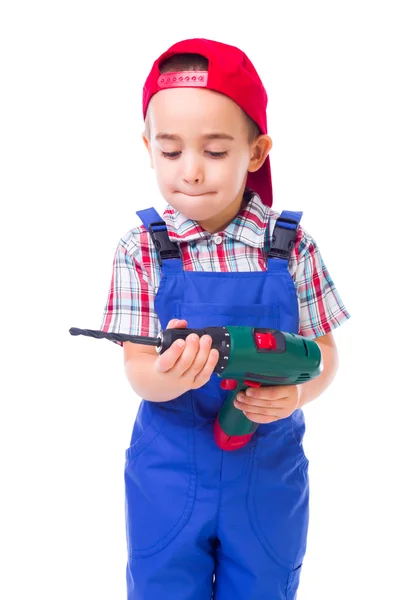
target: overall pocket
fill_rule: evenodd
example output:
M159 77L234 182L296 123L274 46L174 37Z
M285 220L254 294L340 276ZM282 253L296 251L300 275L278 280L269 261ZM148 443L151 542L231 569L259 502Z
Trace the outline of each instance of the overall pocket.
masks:
M300 578L302 566L302 564L297 567L297 568L290 572L289 577L286 593L286 600L295 600L297 597L297 592L299 585Z
M309 514L309 487L307 474L297 459L297 446L292 448L287 441L287 431L290 425L284 421L279 421L278 431L273 430L267 435L258 435L251 471L247 502L247 507L252 528L266 552L275 563L292 570L302 562L306 549Z
M306 428L303 410L298 408L291 416L289 420L290 424L287 434L288 443L297 451L296 460L303 470L307 470L309 463L309 461L305 453L303 445L303 439Z
M127 460L125 466L126 518L127 543L130 556L134 558L150 556L160 551L177 537L188 521L192 512L196 489L197 479L194 456L193 429L192 416L162 407L157 407L156 413L141 437L126 451Z
M127 462L143 452L159 433L164 423L162 420L158 421L155 418L157 406L148 406L147 401L143 400L142 401L138 411L135 423L134 423L130 446L125 450L125 457Z
M188 320L188 328L203 327L203 321L206 327L236 325L254 327L264 327L278 329L280 328L280 319L281 309L279 303L269 304L249 304L245 305L235 304L202 303L198 304L194 303L177 302L175 305L175 318Z

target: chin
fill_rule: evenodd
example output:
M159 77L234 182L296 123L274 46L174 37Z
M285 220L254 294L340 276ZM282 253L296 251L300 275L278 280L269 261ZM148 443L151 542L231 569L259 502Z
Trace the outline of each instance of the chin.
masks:
M180 207L178 210L188 218L190 219L198 222L205 221L214 217L214 215L213 214L209 214L198 211L191 210L187 207L186 206L184 211Z

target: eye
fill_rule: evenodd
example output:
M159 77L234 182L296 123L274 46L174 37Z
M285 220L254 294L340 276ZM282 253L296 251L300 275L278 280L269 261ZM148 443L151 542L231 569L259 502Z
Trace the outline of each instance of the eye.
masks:
M212 152L208 151L208 154L213 158L224 158L226 155L227 157L227 151L221 152Z
M207 151L207 153L211 158L218 159L224 158L228 154L227 151L221 152L215 152ZM171 159L176 159L181 153L180 151L170 152L165 152L161 151L161 155L166 158Z
M181 153L182 152L165 152L161 151L161 155L166 158L173 159L177 158Z

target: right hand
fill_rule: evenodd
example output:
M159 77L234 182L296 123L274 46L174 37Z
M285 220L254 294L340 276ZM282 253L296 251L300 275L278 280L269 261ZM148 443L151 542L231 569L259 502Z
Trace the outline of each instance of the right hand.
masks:
M185 391L202 387L210 378L219 359L219 351L211 348L212 342L211 336L207 335L200 337L196 334L191 334L187 336L186 341L182 340L182 346L177 345L180 340L175 340L169 348L162 354L157 359L154 363L154 367L157 372L165 375L165 378L172 378L175 388ZM186 328L188 321L173 319L168 323L167 328Z

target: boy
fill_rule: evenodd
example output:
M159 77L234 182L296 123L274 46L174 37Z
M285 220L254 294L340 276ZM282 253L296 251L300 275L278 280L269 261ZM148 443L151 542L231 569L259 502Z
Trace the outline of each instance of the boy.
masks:
M267 133L266 112L267 96L259 77L246 55L235 47L205 39L179 41L156 60L143 89L144 140L160 191L168 204L162 219L153 208L137 212L144 225L134 228L121 239L115 255L113 277L101 330L151 336L166 327L202 327L236 325L273 328L315 338L323 354L324 371L317 379L301 385L250 388L234 404L260 426L247 445L232 452L221 450L214 440L213 425L227 392L220 387L220 379L212 372L219 357L208 336L189 336L184 344L175 343L159 357L154 347L123 343L125 371L133 389L142 397L126 458L125 471L128 560L127 581L128 600L218 600L295 599L306 543L308 520L308 461L301 446L305 427L302 406L322 393L332 380L338 367L337 352L331 331L349 317L324 264L315 242L299 225L302 212L273 212L269 152L273 143Z

